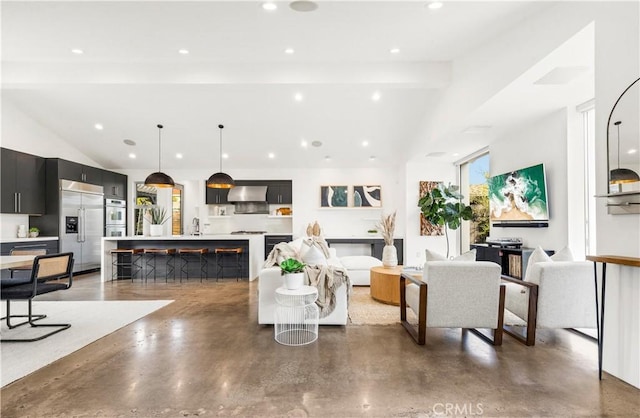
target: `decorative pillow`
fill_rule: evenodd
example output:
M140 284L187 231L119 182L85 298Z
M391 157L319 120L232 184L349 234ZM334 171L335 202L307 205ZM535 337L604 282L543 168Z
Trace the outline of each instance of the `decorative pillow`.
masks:
M564 247L563 249L557 252L549 258L552 260L555 261L574 261L574 257L571 250L567 247Z
M529 258L524 278L523 280L535 282L530 274L533 268L533 265L539 262L553 261L542 248L541 246L538 246L533 252Z
M345 256L340 258L340 262L347 271L352 270L368 270L373 267L382 266L382 261L374 257L368 256Z
M308 265L328 265L327 260L323 253L317 246L313 245L313 246L308 247L308 249L302 257L303 262Z
M458 256L453 258L452 261L476 261L476 248L466 252ZM427 262L432 261L447 261L446 257L440 254L433 252L426 248L425 253Z

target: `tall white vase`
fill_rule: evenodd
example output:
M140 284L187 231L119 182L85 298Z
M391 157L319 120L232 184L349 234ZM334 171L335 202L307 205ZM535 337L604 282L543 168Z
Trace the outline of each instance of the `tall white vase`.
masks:
M382 262L384 267L396 267L398 264L397 254L397 250L395 246L391 245L385 245L383 249L382 258Z

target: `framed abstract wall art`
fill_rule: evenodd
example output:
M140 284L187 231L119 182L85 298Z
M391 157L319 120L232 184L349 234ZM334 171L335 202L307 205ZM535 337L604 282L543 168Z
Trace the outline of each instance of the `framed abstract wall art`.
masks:
M357 185L353 187L353 207L382 207L381 198L381 185Z
M348 207L348 186L344 185L338 185L336 186L320 186L320 206L323 208Z

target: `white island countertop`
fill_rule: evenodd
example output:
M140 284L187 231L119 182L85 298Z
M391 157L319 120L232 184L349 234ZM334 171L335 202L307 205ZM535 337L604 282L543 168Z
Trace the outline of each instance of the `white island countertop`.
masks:
M264 234L209 234L207 235L151 236L147 236L105 237L102 238L102 259L101 278L103 282L112 279L112 272L111 255L110 251L117 248L119 242L129 241L134 242L146 241L153 242L165 241L168 242L185 242L184 246L189 241L243 241L247 242L249 251L249 280L256 280L264 262L265 241ZM180 244L170 244L171 246Z
M2 238L0 239L0 243L32 242L35 241L54 241L60 239L56 236L37 236L39 237L31 238Z
M165 241L170 240L181 240L179 241L188 240L238 240L257 239L264 240L264 236L269 234L208 234L206 235L183 235L161 236L145 236L141 235L121 237L104 237L103 239L107 241L141 241L148 240L152 241L161 240Z

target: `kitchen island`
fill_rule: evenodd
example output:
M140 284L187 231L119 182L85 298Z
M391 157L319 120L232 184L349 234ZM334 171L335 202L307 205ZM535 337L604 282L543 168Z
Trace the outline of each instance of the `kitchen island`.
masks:
M257 278L264 262L264 234L215 234L191 236L192 235L154 237L148 236L113 237L106 237L102 238L101 259L101 282L111 281L113 272L111 250L116 249L155 248L172 248L176 249L185 248L206 248L210 251L208 257L209 263L209 278L215 278L217 267L215 256L213 253L216 248L227 247L238 247L243 248L241 260L245 277L252 281ZM176 279L180 274L179 260L176 264Z

